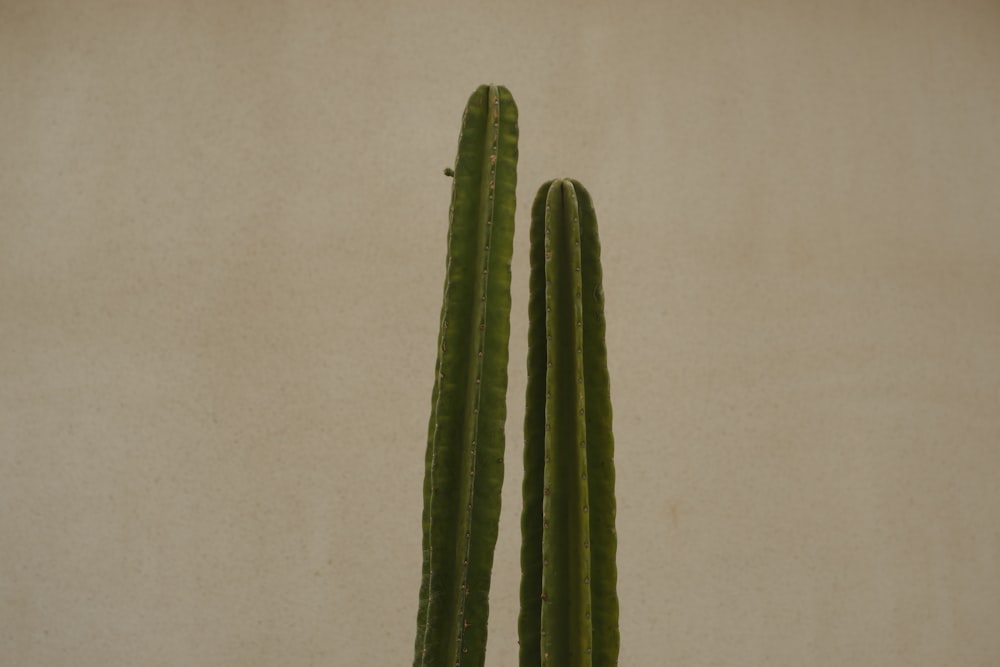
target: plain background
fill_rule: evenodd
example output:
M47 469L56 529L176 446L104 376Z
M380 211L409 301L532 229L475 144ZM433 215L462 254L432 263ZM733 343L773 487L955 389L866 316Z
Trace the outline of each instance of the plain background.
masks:
M1000 5L996 2L398 2L0 2L0 664L44 667L402 665L411 662L420 571L421 482L444 265L450 179L462 107L477 84L505 83L519 102L521 127L505 500L493 585L488 666L515 665L529 205L544 179L574 176L593 193L601 226L618 470L623 666L1000 665Z

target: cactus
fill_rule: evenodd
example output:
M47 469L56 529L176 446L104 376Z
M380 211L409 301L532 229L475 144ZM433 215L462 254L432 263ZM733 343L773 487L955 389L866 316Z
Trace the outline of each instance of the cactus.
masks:
M449 218L447 264L425 465L423 525L423 564L414 665L423 667L478 666L484 663L487 628L488 597L500 509L503 465L509 331L511 263L513 246L518 127L516 105L506 87L483 85L470 97L464 113L455 167L445 173L454 177Z
M521 613L519 619L520 666L609 667L617 664L619 647L613 448L600 252L595 213L590 196L578 181L554 180L542 185L533 206L530 234L530 269L528 374L523 481Z

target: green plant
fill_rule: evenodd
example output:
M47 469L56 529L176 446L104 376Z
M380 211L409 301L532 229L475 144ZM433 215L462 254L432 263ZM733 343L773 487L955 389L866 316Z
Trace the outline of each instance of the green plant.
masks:
M523 481L521 613L519 619L521 667L612 667L617 665L619 648L613 445L600 252L596 218L590 194L576 180L562 179L545 182L534 201L531 220L528 374ZM480 86L470 98L464 114L455 168L444 172L454 178L449 219L447 267L425 464L423 526L423 566L414 667L480 667L485 661L489 588L499 520L503 465L518 129L516 105L503 86Z
M517 108L509 91L501 86L480 86L470 98L465 109L454 171L445 171L454 178L449 218L447 266L425 466L423 525L423 564L414 665L423 667L472 666L484 664L490 580L499 519L502 487L509 331L511 263L513 245L518 127Z
M520 666L610 667L617 664L619 647L613 446L600 251L596 218L590 195L578 181L554 180L542 185L533 205L530 235L530 285L528 371L523 484L521 613L519 618Z

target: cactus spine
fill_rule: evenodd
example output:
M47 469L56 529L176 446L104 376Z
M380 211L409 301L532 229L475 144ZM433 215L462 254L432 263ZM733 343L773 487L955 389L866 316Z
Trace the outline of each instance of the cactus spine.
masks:
M521 612L519 621L521 667L609 667L617 665L619 647L613 447L600 251L595 212L590 196L579 182L567 179L545 182L534 201L531 222L528 373L523 482Z
M483 85L472 94L464 112L455 167L449 220L447 265L426 457L423 521L423 564L414 665L423 667L478 666L484 664L491 571L499 518L502 487L509 331L511 264L513 244L518 129L516 105L505 87Z

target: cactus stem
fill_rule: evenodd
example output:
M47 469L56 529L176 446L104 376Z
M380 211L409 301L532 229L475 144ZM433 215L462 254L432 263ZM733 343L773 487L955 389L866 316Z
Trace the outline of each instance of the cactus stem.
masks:
M564 179L543 184L532 208L527 410L525 416L525 474L523 486L521 615L519 619L520 660L522 667L549 665L581 667L610 667L617 664L618 644L616 577L615 564L613 443L602 300L582 300L583 291L600 293L601 273L595 216L589 195L578 182Z
M447 664L473 667L484 664L489 585L498 525L503 468L504 431L510 299L510 263L512 251L517 157L516 106L504 87L482 85L470 98L463 115L457 159L452 175L452 200L449 209L448 248L436 380L432 394L432 414L429 427L424 490L424 557L414 665L425 667Z

